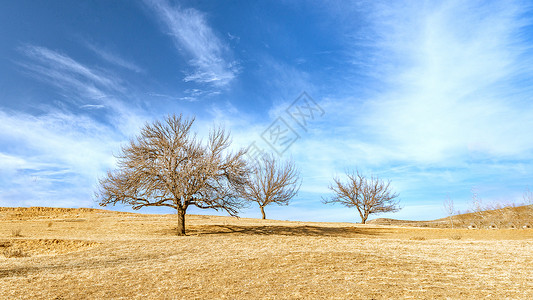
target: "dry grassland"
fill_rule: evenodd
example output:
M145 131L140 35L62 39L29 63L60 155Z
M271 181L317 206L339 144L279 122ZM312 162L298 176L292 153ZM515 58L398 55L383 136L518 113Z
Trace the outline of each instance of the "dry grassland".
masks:
M276 298L389 299L393 298L456 299L533 299L533 230L484 230L413 228L343 223L320 223L276 221L206 216L187 216L188 236L180 237L174 235L176 215L146 215L84 209L20 209L0 208L0 299L85 299L120 298L125 299L184 298L188 299L223 298L237 299Z

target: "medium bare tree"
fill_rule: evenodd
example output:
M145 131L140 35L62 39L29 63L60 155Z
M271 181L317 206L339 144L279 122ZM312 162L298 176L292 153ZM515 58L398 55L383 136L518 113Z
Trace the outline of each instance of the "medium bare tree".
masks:
M335 195L328 199L323 199L323 203L339 203L348 207L355 207L358 211L360 215L362 224L365 224L369 215L387 212L396 212L400 210L398 197L397 193L392 192L390 185L390 181L385 181L376 176L371 176L369 179L357 170L354 172L347 172L348 182L343 182L338 178L334 178L334 183L329 186L329 189L333 191Z
M258 203L262 214L262 219L266 219L264 207L273 203L280 205L288 205L290 200L297 195L301 184L300 177L300 173L292 161L287 161L283 163L279 161L272 155L263 155L258 161L250 175L242 196L244 199Z
M99 181L100 184L96 196L102 206L119 203L130 205L135 209L147 206L167 206L177 210L178 222L177 231L178 235L185 235L185 217L187 208L192 205L202 209L224 210L234 217L243 206L240 196L248 175L247 164L244 157L246 151L242 149L236 152L227 152L231 142L229 136L221 127L216 127L212 130L206 143L198 139L191 129L195 119L186 119L181 116L172 115L167 117L164 122L157 121L152 124L146 124L141 130L140 135L123 147L118 159L118 169L107 172L107 176Z

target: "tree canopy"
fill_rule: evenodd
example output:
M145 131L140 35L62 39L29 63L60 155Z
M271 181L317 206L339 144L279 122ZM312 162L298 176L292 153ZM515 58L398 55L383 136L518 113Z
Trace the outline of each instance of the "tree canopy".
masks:
M399 194L393 192L389 181L385 181L376 176L367 177L357 170L354 172L347 172L348 181L344 182L338 178L334 178L334 183L328 187L334 194L331 198L322 200L325 203L338 203L350 207L355 207L359 213L361 219L361 223L366 223L369 215L387 212L396 212L400 210L398 198Z
M266 219L265 206L275 203L279 205L288 205L290 200L297 195L301 183L300 178L300 174L293 161L288 161L282 162L278 160L272 155L265 155L259 158L253 169L243 192L244 199L258 203L262 214L262 218Z
M99 189L96 194L102 206L119 203L130 205L136 210L146 206L167 206L177 210L178 218L178 234L185 235L185 216L187 208L192 205L202 209L213 209L226 211L234 217L244 205L240 197L249 172L244 155L247 150L243 149L231 153L228 148L231 144L230 136L222 127L214 127L205 143L191 130L195 119L186 119L181 116L172 115L167 117L164 122L156 121L143 127L139 136L131 140L126 146L122 147L121 154L117 156L119 168L107 172L107 176L99 180Z

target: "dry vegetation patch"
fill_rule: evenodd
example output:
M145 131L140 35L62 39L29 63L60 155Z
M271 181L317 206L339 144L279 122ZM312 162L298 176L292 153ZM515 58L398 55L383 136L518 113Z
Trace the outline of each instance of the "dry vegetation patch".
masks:
M78 240L50 239L14 239L8 240L0 241L0 254L3 254L5 258L16 257L21 257L41 255L52 255L63 254L83 250L97 246L99 243L95 242Z

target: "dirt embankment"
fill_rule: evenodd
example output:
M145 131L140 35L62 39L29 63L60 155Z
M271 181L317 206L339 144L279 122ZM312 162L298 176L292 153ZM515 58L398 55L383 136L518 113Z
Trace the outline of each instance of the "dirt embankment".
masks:
M529 229L533 227L533 205L527 205L525 206L509 207L498 209L481 211L462 214L436 220L422 221L396 220L397 219L380 218L369 221L367 224L415 227L444 228L451 228L453 223L453 228L488 229Z

